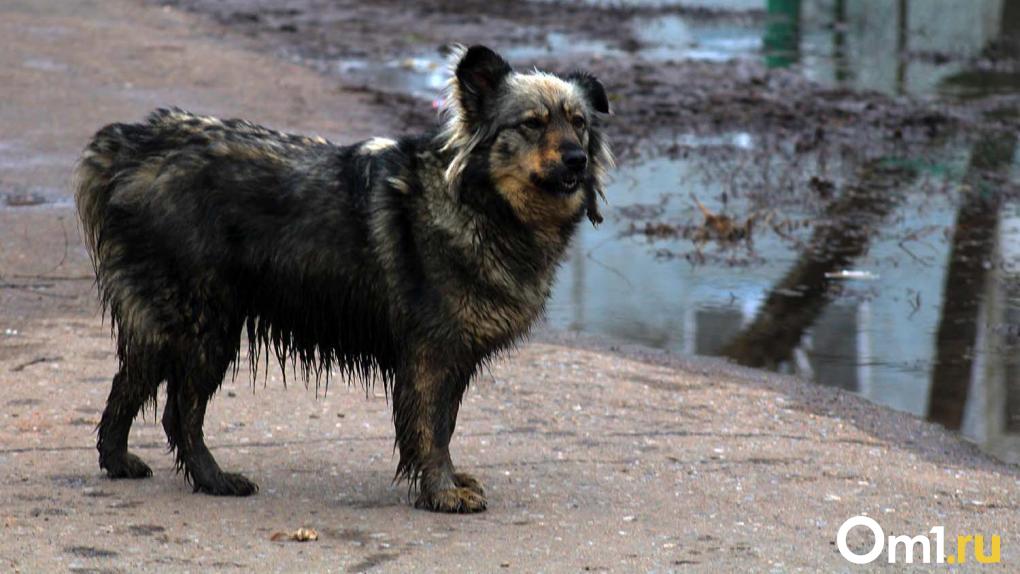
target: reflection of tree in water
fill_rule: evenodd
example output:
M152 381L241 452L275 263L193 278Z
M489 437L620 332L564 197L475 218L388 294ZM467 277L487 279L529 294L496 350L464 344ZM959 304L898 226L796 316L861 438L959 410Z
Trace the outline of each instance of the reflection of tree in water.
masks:
M974 148L965 182L961 187L962 195L952 239L943 297L943 305L936 340L936 355L933 367L928 418L952 429L960 429L973 370L974 352L978 331L978 321L984 288L996 239L1001 193L994 178L1009 168L1016 145L1016 135L1011 132L1002 132L982 139Z
M974 351L977 340L980 306L989 268L989 258L995 246L1003 182L998 180L1010 167L1016 146L1016 133L1010 130L987 134L975 145L962 191L961 203L955 225L945 283L941 316L936 338L936 351L927 417L952 429L960 429L973 373ZM985 50L985 56L1016 58L1020 47L1020 2L1004 2L1000 19L1000 34ZM994 93L1003 79L988 70L965 70L944 80L944 84L967 87L979 93ZM1008 115L1016 110L1001 110Z
M944 88L949 88L963 97L980 97L992 94L1015 94L1020 87L1020 70L1017 65L1020 58L1020 3L1015 0L1004 0L1002 4L999 20L999 35L991 40L982 52L980 64L960 71L943 79L941 83Z
M1020 332L1016 326L1020 326L1020 308L1014 308L1005 309L1004 323L1006 327L1006 332L1003 342L1003 360L1006 399L1003 406L1004 426L1004 432L1020 435ZM1006 286L1006 297L1020 302L1020 285L1013 283Z
M856 258L867 251L870 236L879 222L889 214L901 199L900 191L915 178L915 171L873 162L861 167L855 184L848 187L841 196L827 207L805 250L795 265L773 288L751 324L723 348L722 354L748 366L776 369L781 364L790 360L805 332L816 320L833 297L833 280L826 276L844 269Z

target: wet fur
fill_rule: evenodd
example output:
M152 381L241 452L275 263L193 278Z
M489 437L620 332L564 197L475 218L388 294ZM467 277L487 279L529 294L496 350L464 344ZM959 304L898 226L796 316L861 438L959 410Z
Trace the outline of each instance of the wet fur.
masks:
M206 404L240 356L242 332L246 330L253 372L271 357L283 367L289 362L317 382L338 370L347 380L382 381L392 397L399 461L396 474L420 490L416 505L436 511L478 511L486 507L479 481L455 470L447 450L463 394L480 364L522 338L542 312L558 265L581 218L602 221L596 206L612 159L599 126L598 112L609 112L602 85L584 73L561 79L543 74L517 74L489 49L456 49L444 125L439 132L394 140L379 138L349 146L273 131L242 120L222 120L173 109L156 110L143 123L106 125L88 144L76 173L76 199L101 298L116 330L119 366L98 431L99 464L115 479L150 476L150 468L126 449L132 419L166 381L167 398L162 421L178 467L198 492L249 495L258 488L243 476L222 472L204 444L202 425ZM576 192L549 191L564 179L559 154L567 143L582 145L589 160ZM522 110L552 109L542 134L516 125ZM557 114L559 105L587 119L585 129L566 128ZM531 170L527 179L512 175L523 169Z

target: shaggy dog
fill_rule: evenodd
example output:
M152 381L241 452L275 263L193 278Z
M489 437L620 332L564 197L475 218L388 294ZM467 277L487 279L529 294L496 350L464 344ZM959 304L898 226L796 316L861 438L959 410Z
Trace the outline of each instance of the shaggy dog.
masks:
M150 477L152 470L126 447L132 421L165 380L168 394L162 421L178 467L198 491L218 495L251 495L258 487L242 475L222 471L202 439L206 404L239 357L242 333L247 333L253 371L260 353L299 365L305 377L339 371L347 378L381 379L391 392L399 458L396 477L418 488L417 508L465 513L484 510L487 503L479 480L456 470L448 451L463 393L480 363L517 342L543 312L557 268L581 219L601 222L597 205L612 158L598 119L610 111L603 86L592 75L577 73L561 77L537 71L518 73L488 47L455 48L443 126L436 132L395 140L376 138L350 146L274 131L240 120L222 120L173 109L156 110L141 124L112 124L101 129L86 147L76 173L76 202L97 277L100 297L115 326L119 367L98 430L99 463L113 479Z

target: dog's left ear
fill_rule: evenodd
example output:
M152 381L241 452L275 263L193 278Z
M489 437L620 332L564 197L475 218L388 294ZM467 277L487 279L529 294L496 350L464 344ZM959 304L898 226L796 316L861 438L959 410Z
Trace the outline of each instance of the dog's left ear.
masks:
M603 85L596 77L586 72L576 71L567 76L567 79L579 87L585 95L589 103L596 112L606 114L610 113L609 104L607 96Z
M484 46L478 45L469 48L457 64L455 74L460 88L459 93L462 107L472 121L480 119L483 112L487 105L491 104L502 82L513 71L508 63L492 50Z

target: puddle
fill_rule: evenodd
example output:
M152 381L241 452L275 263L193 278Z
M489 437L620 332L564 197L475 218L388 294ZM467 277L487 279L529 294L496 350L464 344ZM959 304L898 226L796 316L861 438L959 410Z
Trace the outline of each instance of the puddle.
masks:
M634 19L631 24L634 37L639 45L632 54L605 42L553 32L545 34L540 42L503 47L500 52L510 61L517 64L552 58L581 61L597 58L630 57L635 54L649 61L681 60L720 61L757 57L761 51L762 41L756 31L734 25L689 25L679 17L666 16L653 19ZM335 75L354 85L370 86L373 90L411 95L431 101L440 95L446 80L446 61L437 53L420 53L405 58L380 62L362 59L343 59L335 60L302 58L305 62L321 71Z
M1015 93L1020 87L1020 70L995 68L996 61L985 62L979 72L972 69L975 59L1020 30L1020 10L1009 11L999 0L976 0L957 10L952 20L946 20L938 9L900 11L899 4L844 0L840 2L819 0L798 2L703 2L704 6L738 11L735 18L690 19L677 15L635 18L625 23L636 45L628 45L627 57L636 56L651 62L688 60L716 62L762 58L770 68L793 68L812 80L831 87L877 91L892 95L968 97L998 93ZM404 60L383 63L349 60L335 64L340 74L363 84L406 93L433 100L443 85L442 58L428 53ZM563 60L623 56L623 50L605 42L555 32L544 35L544 42L505 47L503 51L511 61L526 61L554 56ZM765 9L765 18L739 18L740 11ZM651 5L672 5L677 3L647 2Z
M605 42L579 37L570 36L562 33L552 32L545 35L544 42L509 47L502 52L505 57L513 61L530 60L553 56L560 57L565 53L573 57L603 57L607 55L620 53Z
M756 57L762 50L762 38L756 29L730 24L715 24L693 23L679 16L663 16L665 17L635 19L632 25L633 35L642 46L637 53L648 60L682 60L725 61L736 59Z
M763 4L763 0L621 0L580 0L584 3L597 6L613 6L622 4L633 6L673 6L691 8L700 8L714 10L741 11L760 10ZM540 0L544 1L555 2L560 0Z
M437 54L411 57L382 63L376 63L363 60L345 60L333 63L334 74L352 84L370 86L375 90L393 93L404 93L425 99L432 100L439 96L445 84L447 76L445 61Z
M760 58L773 68L794 68L813 80L832 87L873 90L892 95L971 97L999 93L1015 93L1020 87L1020 71L996 69L996 61L984 62L985 69L975 73L973 62L1020 31L1020 9L1011 9L998 0L977 0L958 7L950 20L938 9L921 9L913 2L807 1L736 3L728 8L739 10L765 9L765 18L727 22L690 20L675 15L633 21L633 34L643 47L636 54L650 60L696 60L719 61ZM717 8L727 3L707 3ZM1016 46L1007 42L1007 50Z
M691 195L715 213L745 214L761 210L769 198L737 197L724 206L718 199L731 191L716 167L706 167L703 154L692 154L690 160L654 159L620 169L607 194L613 204L605 209L606 222L600 229L583 229L562 271L548 310L551 327L587 332L690 354L725 356L748 365L792 373L857 393L871 400L961 429L964 434L1005 460L1020 462L1020 363L1020 280L1020 202L996 207L959 192L960 185L971 181L983 150L946 146L903 175L881 172L874 181L861 178L849 164L829 176L844 183L835 194L857 186L899 198L893 203L834 199L822 214L799 206L795 198L771 203L785 220L801 222L782 237L767 229L757 232L751 250L740 244L724 250L709 242L698 248L692 238L650 239L631 233L634 218L696 228L704 220ZM1007 158L998 157L997 169L1016 179L1019 170L1014 145ZM748 147L733 147L739 151L727 164L735 171L748 163ZM965 229L986 229L988 233L955 236L962 217ZM817 167L808 165L803 174L814 173Z

